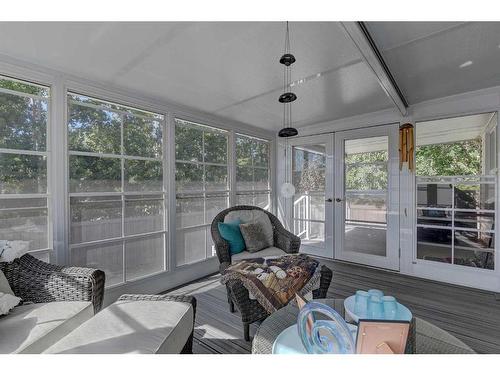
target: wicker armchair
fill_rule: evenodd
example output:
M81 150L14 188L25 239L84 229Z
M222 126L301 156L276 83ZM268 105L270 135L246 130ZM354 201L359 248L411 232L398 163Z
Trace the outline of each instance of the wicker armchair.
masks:
M258 207L250 206L235 206L220 212L213 220L211 226L211 232L217 255L220 263L219 270L222 274L231 264L231 255L228 242L221 237L218 228L218 223L223 222L225 217L229 212L237 210L259 210L265 212L268 216L273 227L274 235L274 246L289 254L294 254L299 252L301 239L285 229L277 217L269 212ZM241 314L244 330L244 337L246 341L250 341L249 332L249 327L251 323L265 319L270 314L255 300L249 298L249 293L242 283L237 281L231 281L226 284L227 290L227 294L230 311L234 313L234 304L237 307ZM327 293L332 277L332 272L327 266L322 266L321 271L321 277L319 289L313 291L313 298L326 298ZM258 252L254 254L258 256Z
M79 267L68 267L49 264L39 260L28 254L26 254L10 263L0 262L0 268L5 275L15 295L26 301L37 303L41 303L59 301L91 301L93 305L95 314L101 309L104 293L105 275L103 271L94 269Z

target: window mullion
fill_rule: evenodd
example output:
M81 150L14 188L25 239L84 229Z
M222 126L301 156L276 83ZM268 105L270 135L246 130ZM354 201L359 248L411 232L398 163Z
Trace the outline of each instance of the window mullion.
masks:
M125 231L125 194L125 158L123 157L125 153L124 142L124 114L120 112L120 131L121 143L120 147L121 155L120 161L121 159L121 209L122 213L121 218L121 225L122 247L123 279L124 283L127 281L126 268L127 268L126 259Z

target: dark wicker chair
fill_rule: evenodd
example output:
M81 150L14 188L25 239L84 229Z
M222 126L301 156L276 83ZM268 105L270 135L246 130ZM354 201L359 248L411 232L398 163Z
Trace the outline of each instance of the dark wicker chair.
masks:
M0 262L0 268L5 275L15 295L21 298L25 302L41 303L59 301L88 301L92 302L95 314L101 309L103 300L104 293L105 275L103 271L89 268L60 266L46 263L35 258L28 253L10 263Z
M231 264L231 256L228 242L221 237L218 228L218 222L224 222L225 217L229 212L237 210L259 210L265 212L268 216L274 229L274 246L284 251L289 254L294 254L299 252L301 239L285 229L277 217L269 212L258 207L250 206L235 206L220 212L213 220L211 226L211 232L218 258L220 263L219 270L222 274ZM241 282L235 281L231 281L226 284L229 307L233 313L235 304L241 314L244 330L244 337L246 341L250 341L249 332L249 327L251 323L265 319L269 314L256 300L250 299L248 291ZM321 271L321 277L319 289L313 291L313 298L325 298L332 278L332 272L327 266L322 266ZM254 254L258 257L258 252Z

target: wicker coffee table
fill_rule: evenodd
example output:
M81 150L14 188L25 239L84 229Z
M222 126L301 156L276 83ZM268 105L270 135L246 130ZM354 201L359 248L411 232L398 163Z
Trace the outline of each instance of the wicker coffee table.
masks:
M445 331L422 319L415 318L416 340L416 354L471 354L475 353L471 348L455 337ZM271 354L273 344L276 338L283 330L296 323L299 308L289 305L270 315L265 321L261 324L253 340L252 349L252 354ZM316 301L327 304L332 307L343 316L345 315L343 299L320 299Z

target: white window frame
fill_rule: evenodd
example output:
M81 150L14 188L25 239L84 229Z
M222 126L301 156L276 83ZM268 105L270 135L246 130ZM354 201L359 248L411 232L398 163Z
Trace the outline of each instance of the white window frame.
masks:
M235 160L231 157L232 143L231 133L227 130L197 122L180 117L174 117L174 133L177 126L177 121L181 121L187 123L178 126L191 126L195 128L199 128L203 131L202 146L202 161L192 161L180 160L175 157L174 164L175 170L177 163L190 164L204 167L203 168L202 181L203 185L203 189L177 193L176 187L174 190L176 203L179 195L185 195L190 197L203 199L203 214L205 219L207 196L212 196L221 195L227 196L228 207L231 207L232 203L231 193L232 189L232 160ZM226 134L227 140L227 164L208 162L205 161L205 132L204 127L208 133L211 131ZM213 166L226 167L227 171L227 189L221 190L209 190L205 189L205 166ZM205 257L192 262L178 264L176 259L175 267L182 267L201 262L216 256L215 254L210 254L206 238L207 238L208 228L210 228L211 223L200 224L183 227L175 227L176 234L203 228L205 229ZM171 252L176 254L177 248L175 244ZM173 180L175 185L176 179L174 170ZM175 150L175 135L173 147ZM176 214L176 205L173 213Z
M20 79L18 74L10 74L8 69L4 69L5 74L0 74L0 78L22 83L35 86L39 86L48 90L50 96L46 97L3 88L0 87L0 92L43 101L47 104L46 141L46 147L45 151L24 150L20 149L0 148L0 153L7 154L40 156L45 157L46 165L46 193L25 193L4 194L0 195L0 199L16 199L45 198L47 203L46 205L47 211L47 247L42 249L30 250L29 253L34 256L44 260L49 261L54 258L53 253L54 234L53 233L53 192L52 141L52 114L53 110L52 105L53 89L51 83L42 83L47 77L40 78L35 75L27 74Z
M73 249L83 248L98 245L121 244L123 261L122 269L123 273L122 282L107 286L107 288L119 287L132 282L168 272L170 266L168 254L169 243L168 230L168 193L165 156L168 151L166 135L166 115L160 112L155 111L128 104L123 104L118 101L75 90L66 89L66 98L65 137L68 145L66 149L66 169L67 173L66 184L67 198L66 202L68 251L67 258L71 260L71 253ZM152 112L156 115L164 116L162 120L158 119L162 129L162 154L160 158L133 156L126 155L123 145L123 115L131 115L128 112L88 103L73 102L73 104L95 109L118 113L121 118L120 133L121 131L120 154L111 154L92 152L72 151L69 146L68 139L69 104L68 95L80 95L89 97L98 101L109 102L117 106L128 107L139 111ZM71 218L71 198L78 197L102 197L105 196L119 196L122 202L121 236L117 237L71 244L70 238ZM84 156L119 159L121 164L121 190L116 192L70 192L69 161L71 156ZM125 197L136 195L158 195L163 197L163 230L145 233L125 235ZM163 235L164 240L163 251L163 269L143 276L127 279L126 270L126 244L127 240L154 238L159 235ZM162 191L125 191L124 187L125 181L125 160L139 160L161 162L163 175Z
M405 203L401 208L400 214L401 218L401 247L406 251L402 251L401 264L401 272L410 275L470 287L500 292L500 258L499 251L495 251L495 270L488 270L417 259L417 235L416 231L417 215L416 206L417 202L416 197L417 192L416 185L416 172L411 173L406 168L401 174L402 185L400 194ZM415 144L418 130L418 123L493 112L497 112L497 119L500 108L489 104L487 99L481 108L477 110L477 97L468 93L464 97L470 97L470 103L466 103L472 109L460 111L456 109L453 101L436 100L440 113L433 116L432 112L436 110L432 102L427 109L424 105L417 109L410 120L415 124ZM495 218L499 217L500 208L498 204L500 192L498 168L495 175L497 187L496 191ZM499 231L495 231L495 245L500 239ZM497 146L500 140L500 132L496 131ZM500 155L497 147L497 166L500 160ZM462 101L461 107L465 106ZM431 110L431 114L426 112Z
M234 147L235 151L234 162L234 173L235 178L234 183L234 205L238 204L237 203L237 195L247 195L252 196L253 205L255 205L255 195L263 194L267 194L269 197L269 206L267 209L268 211L273 212L274 203L273 201L273 197L272 170L272 143L268 140L261 138L237 132L236 131L234 138ZM243 137L255 140L259 142L266 142L268 146L268 163L267 167L255 166L253 158L252 159L252 164L251 166L252 170L258 169L267 170L268 172L268 189L249 190L245 189L238 189L237 184L237 170L238 166L237 162L236 149L237 145L236 141L238 137ZM255 183L255 176L253 173L253 183Z

